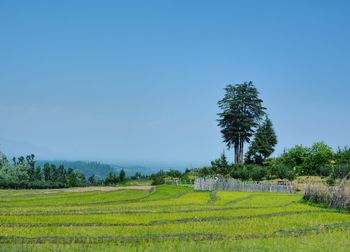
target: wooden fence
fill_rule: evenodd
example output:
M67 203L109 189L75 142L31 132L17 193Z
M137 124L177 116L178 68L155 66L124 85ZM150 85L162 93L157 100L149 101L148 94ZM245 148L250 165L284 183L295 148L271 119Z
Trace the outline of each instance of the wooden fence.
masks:
M290 193L294 192L294 188L292 184L284 185L275 184L264 182L245 182L241 181L231 178L214 178L207 177L203 178L195 178L194 189L200 191L228 190L233 191L257 192L277 192Z

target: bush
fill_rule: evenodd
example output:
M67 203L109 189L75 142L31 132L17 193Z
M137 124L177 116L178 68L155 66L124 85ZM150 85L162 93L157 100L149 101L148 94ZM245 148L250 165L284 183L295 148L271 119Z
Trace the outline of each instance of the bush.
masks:
M333 169L332 165L322 165L321 167L320 165L319 171L319 175L326 177L331 175L333 170Z
M296 146L288 150L284 151L284 153L278 158L277 159L278 166L282 166L288 168L289 170L294 169L295 169L299 176L300 175L305 175L307 171L306 171L304 167L304 163L308 156L309 150L309 148L301 146L302 145L296 145ZM282 168L276 166L276 171L278 174L278 170Z
M233 168L231 173L231 177L236 178L234 179L248 180L250 177L249 171L246 166L240 165L233 165Z
M350 149L349 147L346 147L342 148L338 148L337 152L335 154L335 159L336 163L341 164L350 164Z
M250 169L250 175L249 173L251 179L255 181L261 181L266 175L266 168L261 166L256 166L258 165L254 166Z
M295 179L295 173L291 170L284 166L279 166L277 169L277 174L280 179L286 179L291 180Z
M152 180L152 185L160 185L165 183L164 177L154 177Z
M310 175L322 175L320 169L325 167L329 168L332 162L334 155L332 148L322 142L318 142L313 144L311 148L310 147L309 152L304 164L305 170L304 169L305 174ZM323 168L323 172L325 171Z
M333 170L332 177L335 179L339 178L340 179L344 178L344 177L350 173L350 165L348 164L337 164L339 165L335 165Z

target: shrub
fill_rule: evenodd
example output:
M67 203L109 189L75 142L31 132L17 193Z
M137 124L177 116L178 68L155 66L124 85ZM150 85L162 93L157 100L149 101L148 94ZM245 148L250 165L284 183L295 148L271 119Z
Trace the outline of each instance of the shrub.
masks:
M326 177L332 174L333 169L332 165L326 164L328 165L321 165L318 170L319 170L318 174L322 176Z
M277 168L277 172L278 178L283 179L293 180L295 177L295 173L290 169L289 169L285 166L278 166Z
M334 179L341 178L339 179L343 178L350 173L350 165L348 164L337 164L339 165L335 165L333 171L332 176Z
M341 209L350 209L350 188L346 187L342 184L338 186L334 187L330 187L318 184L310 185L310 184L305 187L304 192L304 199L312 202L319 203L324 203L328 205L329 207Z
M254 166L250 169L249 174L251 179L255 181L261 181L266 175L266 168L261 166L256 166L258 165Z
M152 179L152 185L159 185L164 184L165 180L164 179L166 178L162 177L155 177L153 178Z
M304 163L307 157L309 152L309 148L301 146L302 145L297 145L289 150L285 150L283 154L279 157L277 162L278 164L287 168L290 170L294 168L298 175L302 175L306 174L306 170L304 168ZM280 168L281 167L277 167L277 173Z
M240 165L234 165L231 173L231 177L236 178L234 179L248 180L250 178L250 174L249 171L246 166Z
M329 168L332 162L334 155L332 148L322 142L316 142L318 143L314 143L310 149L304 164L304 169L305 174L310 175L322 175L320 169L322 168L328 167ZM325 170L323 169L323 173Z
M350 164L350 149L349 147L345 147L343 148L338 148L337 152L335 154L335 160L337 164Z

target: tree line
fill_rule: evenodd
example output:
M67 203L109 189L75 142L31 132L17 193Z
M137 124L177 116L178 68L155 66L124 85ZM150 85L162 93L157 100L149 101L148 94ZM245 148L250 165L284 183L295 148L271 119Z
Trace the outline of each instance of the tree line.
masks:
M339 148L335 151L329 146L322 142L317 142L309 147L298 145L286 150L280 155L276 157L271 157L264 159L261 163L260 159L252 161L247 154L243 164L230 163L223 152L219 158L212 161L210 166L201 167L192 169L187 169L184 171L173 170L165 171L162 170L150 176L154 184L163 184L166 178L173 178L185 180L197 177L218 176L231 177L236 179L258 181L264 180L283 179L292 180L299 176L317 176L324 177L327 183L333 185L337 179L345 177L350 171L350 148L347 147Z
M112 170L105 178L96 177L94 174L86 178L85 174L76 169L69 168L65 168L64 165L57 165L48 163L44 163L42 166L36 165L35 156L34 154L12 158L11 162L0 150L0 188L27 189L61 188L85 186L98 185L111 185L116 183L123 182L126 178L126 173L122 168L117 176ZM130 179L137 179L143 177L141 174L137 173Z
M211 162L211 166L194 169L199 176L209 176L222 175L243 180L253 180L257 181L265 179L285 179L292 180L299 176L317 176L326 177L328 183L333 184L335 180L345 177L350 171L350 149L347 147L337 149L339 150L334 151L326 144L322 142L317 142L310 147L306 147L301 145L297 145L294 147L286 150L280 155L278 157L268 158L261 162L251 162L246 156L246 162L242 164L229 163L224 153L217 159Z
M84 186L87 182L84 174L71 168L66 169L63 165L57 166L46 162L43 167L34 165L36 163L34 154L28 155L24 157L23 156L17 157L19 158L14 157L11 163L2 152L0 152L0 188L7 188L59 188L79 186Z

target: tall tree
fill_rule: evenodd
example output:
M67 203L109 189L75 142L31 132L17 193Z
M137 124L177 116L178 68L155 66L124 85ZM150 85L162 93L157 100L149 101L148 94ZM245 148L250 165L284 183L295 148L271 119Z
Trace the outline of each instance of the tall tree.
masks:
M219 115L218 124L221 128L221 132L228 148L234 147L235 157L234 156L235 163L239 164L243 163L243 151L245 142L249 143L251 138L254 133L255 129L259 124L260 120L265 113L265 109L262 105L262 101L259 97L259 93L251 81L249 82L245 82L241 84L231 85L227 85L225 88L225 95L223 99L218 102L219 108L223 111L217 115Z
M251 163L255 163L260 164L274 152L274 148L277 143L277 137L273 128L273 125L271 120L267 117L266 117L265 121L262 123L256 131L254 140L250 143L249 148L246 154L246 162Z

